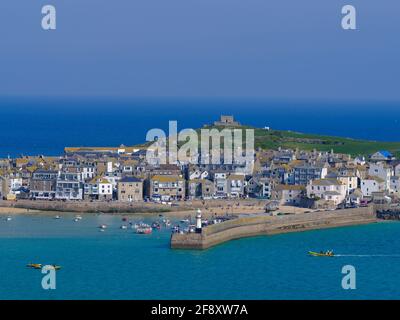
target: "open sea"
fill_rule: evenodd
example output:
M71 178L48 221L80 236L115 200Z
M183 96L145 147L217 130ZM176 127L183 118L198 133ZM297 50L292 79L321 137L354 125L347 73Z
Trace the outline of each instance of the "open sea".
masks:
M150 98L146 99L76 98L0 97L0 157L26 155L60 155L66 146L105 146L134 145L145 141L148 130L161 127L168 134L168 120L178 120L178 130L189 128L198 128L218 120L221 114L234 115L240 123L261 127L269 126L273 129L291 130L307 133L323 134L354 138L385 141L400 141L400 103L370 103L310 102L278 102L253 99L184 99L167 98L163 99Z
M394 222L243 239L229 242L205 251L170 250L169 246L170 230L155 231L152 235L136 235L131 229L121 230L121 216L101 215L85 215L82 221L74 222L73 215L67 215L58 220L49 215L15 215L10 222L0 215L0 299L396 299L400 298L400 223ZM57 155L62 153L65 146L80 146L129 145L144 142L147 130L154 128L168 129L168 120L177 120L179 129L200 127L217 119L220 114L231 114L244 124L313 133L386 141L400 141L400 107L395 104L367 104L267 102L251 100L204 100L144 99L140 100L72 98L0 98L0 157L34 154ZM60 264L63 268L57 272L57 290L43 290L41 286L42 275L40 271L27 268L26 263ZM342 290L342 268L345 264L356 267L356 290ZM332 249L340 256L332 258L314 258L307 255L308 250L323 250ZM101 223L109 226L105 232L99 232L98 227Z

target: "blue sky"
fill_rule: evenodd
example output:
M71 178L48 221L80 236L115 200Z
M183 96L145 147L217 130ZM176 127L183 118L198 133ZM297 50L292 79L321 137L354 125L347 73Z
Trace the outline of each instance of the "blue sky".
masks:
M131 0L1 0L0 8L0 95L71 95L139 97L147 96L158 97L258 97L272 99L364 100L399 101L400 49L399 41L400 21L400 4L398 0L350 0L346 1L330 0ZM41 6L52 3L57 8L57 31L43 31L41 27ZM358 31L345 31L341 29L341 9L346 3L356 6Z

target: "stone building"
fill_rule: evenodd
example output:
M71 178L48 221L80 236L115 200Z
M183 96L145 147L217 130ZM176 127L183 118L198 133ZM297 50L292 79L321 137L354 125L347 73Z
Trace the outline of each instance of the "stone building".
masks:
M44 170L40 169L33 172L32 177L30 183L30 197L34 199L54 199L56 194L56 184L58 175L57 171Z
M141 179L134 177L125 177L118 181L118 200L121 201L125 202L142 201L143 199L143 182Z

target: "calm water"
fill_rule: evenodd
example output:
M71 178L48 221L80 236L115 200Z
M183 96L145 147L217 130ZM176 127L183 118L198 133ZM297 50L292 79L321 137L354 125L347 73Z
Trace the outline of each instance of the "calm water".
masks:
M365 103L301 102L284 102L264 101L252 99L246 100L218 99L214 100L200 99L137 99L85 98L9 98L1 97L0 102L0 157L15 156L22 154L36 154L56 155L61 154L65 146L102 146L106 145L117 146L121 144L130 145L144 142L147 131L153 128L161 128L167 131L169 120L178 120L178 129L201 127L204 123L211 123L222 114L232 114L242 123L260 127L269 126L276 129L284 129L297 131L385 141L400 141L400 104Z
M400 223L382 223L370 225L243 239L223 244L206 251L169 250L169 231L162 230L149 235L135 235L131 229L120 230L121 216L89 216L78 222L72 222L73 215L56 220L49 216L19 216L8 222L3 217L0 222L0 266L3 275L0 279L0 299L199 299L204 298L227 299L363 299L389 299L400 298L400 243L398 239ZM63 269L57 273L57 289L52 291L41 290L41 272L24 267L29 262L51 263L62 265ZM357 289L352 291L341 290L341 267L347 264L355 265L357 272ZM336 253L349 256L330 258L315 258L307 256L306 251L311 250L334 249ZM96 227L104 223L110 227L104 232L99 232Z

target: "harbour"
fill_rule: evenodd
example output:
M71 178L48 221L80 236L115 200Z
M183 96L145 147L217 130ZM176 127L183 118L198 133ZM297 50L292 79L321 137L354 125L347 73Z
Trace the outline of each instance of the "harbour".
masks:
M170 250L171 229L162 227L148 235L136 234L132 228L120 229L124 216L105 214L83 214L80 222L74 222L74 213L62 213L60 219L55 219L54 214L46 213L32 215L14 214L12 221L0 220L0 249L2 253L0 268L8 271L8 276L0 278L0 299L178 299L183 295L188 299L353 299L391 298L400 294L397 284L400 280L398 265L400 249L397 239L400 231L400 223L394 221L342 227L250 237L229 241L205 250ZM57 274L57 290L43 290L41 286L42 274L25 266L29 263L58 264L63 267ZM341 287L341 267L346 264L352 264L357 268L360 290L344 291ZM332 258L313 258L308 255L308 250L317 250L334 249L336 257ZM156 218L143 217L127 218L134 223L141 221L150 225ZM171 219L171 226L179 224L180 218ZM107 225L105 232L99 232L98 225Z

